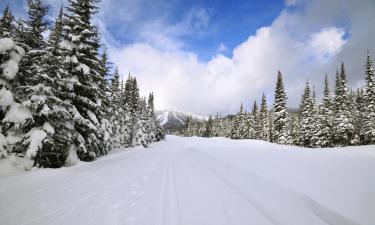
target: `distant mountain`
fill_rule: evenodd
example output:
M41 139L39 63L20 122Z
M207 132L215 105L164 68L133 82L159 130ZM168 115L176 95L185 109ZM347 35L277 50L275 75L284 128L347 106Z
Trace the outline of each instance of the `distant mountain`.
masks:
M160 122L161 126L166 130L169 131L173 131L178 130L184 127L187 119L190 115L192 117L193 121L198 122L202 122L206 120L207 118L203 116L197 115L193 113L180 111L176 110L164 110L160 111L156 111L156 113L157 117Z

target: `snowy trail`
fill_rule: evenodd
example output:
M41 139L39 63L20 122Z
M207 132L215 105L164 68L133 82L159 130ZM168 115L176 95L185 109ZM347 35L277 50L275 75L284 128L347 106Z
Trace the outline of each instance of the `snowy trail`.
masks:
M367 149L362 149L355 152L346 150L313 152L300 149L290 149L258 141L244 141L236 142L223 139L180 138L168 135L168 140L154 145L149 149L138 148L128 151L118 151L95 162L82 164L70 168L38 170L0 177L0 225L91 224L190 225L226 224L287 225L372 225L375 218L375 198L375 192L373 177L375 173L375 155ZM345 186L348 194L343 196L339 189L335 192L331 191L334 185L338 187ZM353 171L348 177L338 176L337 169ZM303 183L312 170L320 176L310 178L311 183ZM284 169L290 172L280 177L279 163L286 165ZM354 199L349 192L357 191ZM356 184L351 184L352 179L358 179ZM351 163L349 168L342 167L349 162ZM332 185L325 179L335 180ZM313 187L312 192L304 185ZM304 159L303 166L298 161ZM358 174L373 169L366 174Z

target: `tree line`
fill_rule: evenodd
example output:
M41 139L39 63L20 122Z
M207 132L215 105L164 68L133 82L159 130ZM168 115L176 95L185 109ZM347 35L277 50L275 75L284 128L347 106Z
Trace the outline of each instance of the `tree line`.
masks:
M69 155L77 155L81 161L90 161L107 154L114 148L135 146L141 144L145 146L152 142L162 140L165 134L157 121L154 110L154 97L152 93L146 98L140 96L136 78L129 75L125 83L120 81L120 76L117 69L111 74L112 63L109 61L106 49L100 42L100 34L97 27L92 24L92 16L98 11L97 0L70 0L67 7L61 7L53 26L49 27L45 17L49 9L40 0L27 0L27 20L20 18L16 21L8 5L4 10L0 22L0 158L15 157L26 157L34 160L34 166L43 167L62 167ZM49 33L48 37L44 37L45 33Z
M341 69L336 71L335 90L331 92L327 75L325 76L323 97L320 102L317 101L315 89L307 80L298 112L288 112L286 104L287 102L287 97L281 72L278 72L273 107L268 109L266 96L263 94L260 106L255 101L250 112L246 112L242 104L238 113L233 116L222 117L218 115L215 117L210 117L205 123L195 123L189 118L184 129L177 134L187 136L220 137L226 137L234 139L257 139L285 145L294 145L313 148L340 147L346 146L375 144L375 72L370 54L368 52L366 66L366 80L365 85L357 90L353 90L349 87L344 63L341 64Z

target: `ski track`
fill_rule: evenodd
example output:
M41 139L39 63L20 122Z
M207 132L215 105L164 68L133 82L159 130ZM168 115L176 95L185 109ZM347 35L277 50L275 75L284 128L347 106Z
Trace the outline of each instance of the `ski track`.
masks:
M55 170L38 170L0 178L0 225L95 224L122 225L122 224L147 225L157 224L164 225L223 225L227 224L286 225L360 225L354 221L314 200L308 196L285 187L265 180L259 176L243 170L233 164L228 163L196 146L185 145L184 140L174 137L169 142L155 144L149 149L140 149L118 152L92 163L84 163L74 167Z

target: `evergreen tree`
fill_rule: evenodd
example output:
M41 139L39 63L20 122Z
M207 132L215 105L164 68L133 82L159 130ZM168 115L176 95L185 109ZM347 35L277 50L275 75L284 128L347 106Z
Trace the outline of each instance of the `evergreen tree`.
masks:
M255 139L259 139L260 137L260 129L259 112L258 105L256 101L255 100L252 109L251 115L253 122L253 133L252 138Z
M154 94L152 93L150 93L148 100L149 119L149 123L151 124L152 130L152 141L160 141L164 139L165 138L165 134L163 129L160 124L155 114L154 99Z
M363 125L360 131L360 135L363 142L363 144L375 144L375 73L372 61L370 57L369 52L367 56L366 71L366 85L364 89L362 104L365 107L361 109L363 121Z
M6 157L12 153L16 153L8 141L9 139L14 141L14 133L22 129L23 126L28 124L32 117L30 112L21 104L15 93L15 90L18 78L18 72L20 60L21 60L25 53L24 49L17 45L12 38L7 37L3 38L0 38L0 45L2 46L0 49L0 144L0 158ZM21 158L25 155L21 153Z
M298 114L295 113L291 114L288 114L287 121L287 139L286 144L291 145L298 145L299 132L299 128L300 124L299 123Z
M72 127L72 120L68 111L71 106L59 98L61 89L63 85L61 82L62 71L61 66L61 59L58 54L58 46L51 43L47 43L42 39L38 39L43 36L40 32L45 32L44 22L43 18L47 11L40 1L29 1L28 8L29 19L28 20L27 34L28 38L36 38L39 42L29 41L26 44L29 50L22 62L19 78L19 85L17 88L18 97L24 102L22 104L28 108L32 115L32 119L28 121L27 126L23 126L22 132L17 135L24 137L14 145L15 152L25 152L29 157L33 158L36 166L45 167L61 167L70 153L70 151L73 147L73 138L75 131ZM60 35L54 30L56 36ZM35 136L40 137L35 140Z
M278 73L276 87L275 92L274 113L274 128L273 133L274 139L273 137L274 142L281 144L285 144L286 142L286 122L287 118L286 103L287 98L285 93L283 81L281 72L279 71Z
M47 21L43 19L47 13L47 7L42 4L41 0L28 0L28 9L27 11L29 19L26 21L27 27L27 40L25 40L27 45L30 49L40 49L44 46L45 42L43 38L43 33L47 28Z
M301 146L308 147L312 147L312 140L314 128L314 102L311 95L311 91L310 88L309 83L307 80L305 90L303 95L300 107L300 118L299 137L299 141L298 141Z
M193 129L192 118L193 117L189 116L186 121L185 123L185 127L184 136L189 137L193 136Z
M354 144L355 138L354 128L351 117L350 112L351 108L350 91L348 87L344 63L342 63L340 74L337 74L336 81L336 86L334 104L334 108L333 131L333 141L335 146L346 146Z
M56 18L53 26L51 30L50 31L50 35L48 39L48 44L47 49L51 49L53 54L57 56L59 56L60 50L60 43L62 38L63 18L63 7L61 6L57 17Z
M270 141L270 128L268 115L267 102L265 94L263 93L260 110L259 119L259 129L260 127L259 137L261 140Z
M205 131L203 135L205 137L212 137L214 122L212 117L211 114L205 124Z
M232 139L244 139L246 136L246 112L244 112L243 105L241 102L240 112L235 116L231 132L231 135L230 135Z
M319 104L317 117L316 119L317 123L315 128L314 126L313 146L318 147L331 147L332 143L332 118L333 114L332 109L332 100L329 87L328 77L329 76L325 75L324 88L323 98L321 103Z
M120 87L120 80L119 82L120 77L119 72L117 66L111 80L111 119L110 119L112 126L112 133L113 137L112 139L113 143L113 148L120 148L122 144L122 131L121 129L124 125L123 121L124 117L124 113L123 108L121 104L122 103L121 101L122 95Z
M14 18L13 14L12 14L8 4L5 8L3 12L2 17L0 20L0 38L7 37L12 37L14 32L14 23L13 25Z
M77 153L81 160L88 161L92 160L96 157L106 154L108 150L105 145L106 141L106 132L101 128L102 121L105 117L102 101L105 97L100 87L103 81L103 78L100 73L100 61L98 55L98 49L99 45L95 27L91 25L91 18L97 9L95 0L70 0L67 9L68 14L63 29L63 39L61 43L62 51L64 58L64 66L68 72L63 78L66 84L66 100L71 102L75 107L70 111L74 120L74 126L78 133L76 142L77 144Z

